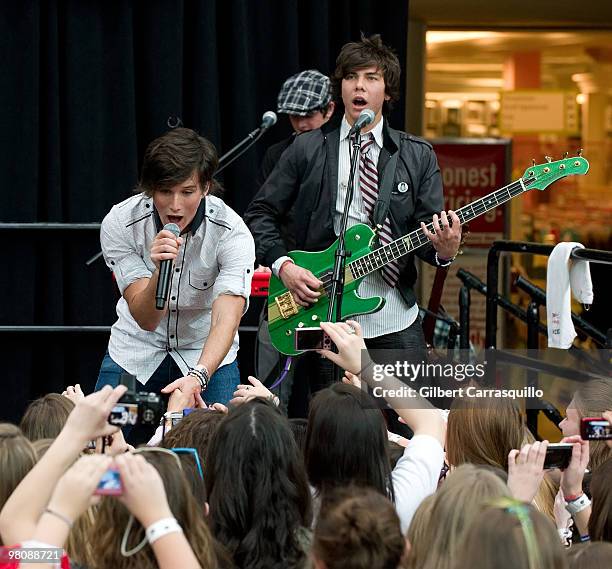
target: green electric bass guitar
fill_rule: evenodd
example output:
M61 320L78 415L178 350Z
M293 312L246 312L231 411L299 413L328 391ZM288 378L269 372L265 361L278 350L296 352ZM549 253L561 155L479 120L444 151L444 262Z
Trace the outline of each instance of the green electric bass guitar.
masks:
M277 277L271 276L268 297L268 309L269 329L272 343L279 352L288 355L297 355L301 352L295 348L295 329L319 326L320 322L327 320L332 275L337 241L326 250L319 252L293 251L287 255L299 266L309 269L323 284L318 301L306 308L299 305L294 301L292 294ZM357 224L346 231L346 249L351 252L350 261L346 263L342 304L342 320L358 315L371 313L381 309L385 301L382 297L361 298L356 291L364 277L398 258L411 253L430 242L422 231L418 229L386 245L373 249L374 231L365 224ZM544 190L555 181L571 175L586 174L589 168L588 160L580 156L547 162L527 169L521 178L459 209L456 213L463 224L531 189ZM432 222L427 227L430 232L434 231Z

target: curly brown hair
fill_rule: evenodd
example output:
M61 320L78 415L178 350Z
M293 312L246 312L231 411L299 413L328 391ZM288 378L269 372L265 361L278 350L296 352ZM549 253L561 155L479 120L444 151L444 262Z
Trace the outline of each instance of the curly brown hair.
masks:
M389 47L383 44L381 37L378 33L367 38L362 32L360 41L347 43L342 48L336 60L336 68L331 78L334 96L339 101L341 97L341 88L342 80L351 72L373 66L379 69L383 76L385 84L385 93L390 99L383 104L383 114L388 113L400 96L400 79L401 69L399 61L394 51Z

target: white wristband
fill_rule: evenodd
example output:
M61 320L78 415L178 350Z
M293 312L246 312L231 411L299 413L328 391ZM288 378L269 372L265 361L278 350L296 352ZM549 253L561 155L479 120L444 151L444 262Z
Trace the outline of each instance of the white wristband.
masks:
M582 511L591 505L591 501L584 492L580 497L570 502L566 503L565 508L572 516Z
M149 544L152 544L160 538L168 534L178 532L184 532L175 518L164 518L155 522L145 529L145 533Z

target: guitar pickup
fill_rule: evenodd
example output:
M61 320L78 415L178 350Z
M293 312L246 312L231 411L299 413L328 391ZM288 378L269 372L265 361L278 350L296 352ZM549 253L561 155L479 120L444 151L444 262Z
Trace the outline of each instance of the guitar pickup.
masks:
M275 302L277 305L280 313L283 318L287 319L297 314L298 312L298 307L295 301L291 292L287 290L287 292L280 295L275 298Z

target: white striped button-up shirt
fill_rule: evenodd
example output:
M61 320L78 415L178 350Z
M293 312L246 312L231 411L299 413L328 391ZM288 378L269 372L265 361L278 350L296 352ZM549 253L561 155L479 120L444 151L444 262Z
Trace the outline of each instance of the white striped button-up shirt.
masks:
M358 292L361 297L381 296L386 299L385 305L377 312L360 316L355 318L362 326L364 337L371 338L403 330L412 324L418 316L418 308L417 304L409 308L397 288L392 288L385 283L379 270L364 278L359 287ZM334 217L334 230L338 236L346 197L350 170L349 141L348 134L351 127L344 116L340 129L340 139L338 153L338 189ZM372 225L366 213L359 185L359 176L357 172L354 182L355 191L349 212L348 227L361 223ZM383 119L370 131L374 137L375 143L370 146L369 155L373 163L377 165L379 156L383 143Z
M212 304L220 294L240 295L246 299L245 312L248 306L255 255L253 238L241 218L219 198L207 195L195 216L192 229L183 235L184 240L174 265L169 293L167 313L153 332L145 331L135 321L124 298L119 299L116 309L118 319L112 327L108 350L112 359L135 377L144 385L169 353L184 374L197 363L210 330ZM121 293L138 279L151 277L156 267L150 257L150 245L160 229L154 211L152 198L138 193L113 207L102 223L101 234L102 249L107 266L112 270ZM231 347L220 365L232 363L237 355L239 340L237 332Z

